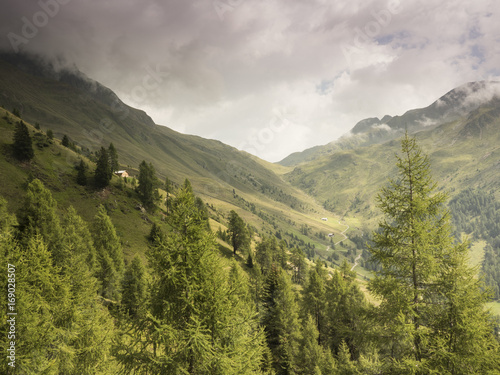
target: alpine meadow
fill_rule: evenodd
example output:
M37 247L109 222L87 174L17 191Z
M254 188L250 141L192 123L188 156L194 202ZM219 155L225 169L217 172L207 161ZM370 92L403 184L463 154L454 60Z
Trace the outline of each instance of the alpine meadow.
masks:
M0 126L0 272L2 322L0 326L1 374L88 375L98 374L197 375L500 375L500 77L498 69L498 12L483 1L443 5L380 0L369 6L358 1L320 2L164 1L118 2L42 0L33 5L12 4L0 21Z

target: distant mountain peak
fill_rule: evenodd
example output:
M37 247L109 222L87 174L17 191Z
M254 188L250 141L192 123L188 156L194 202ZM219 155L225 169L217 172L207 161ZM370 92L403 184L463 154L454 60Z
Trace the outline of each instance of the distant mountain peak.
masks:
M360 121L352 128L350 132L338 139L323 146L316 146L299 153L294 153L278 163L287 166L291 166L315 159L323 155L342 150L384 142L398 137L406 130L412 133L439 125L448 122L454 121L466 115L487 103L500 98L500 82L494 81L479 81L466 83L455 88L444 95L425 108L412 109L400 116L385 115L382 119L375 117L367 118Z

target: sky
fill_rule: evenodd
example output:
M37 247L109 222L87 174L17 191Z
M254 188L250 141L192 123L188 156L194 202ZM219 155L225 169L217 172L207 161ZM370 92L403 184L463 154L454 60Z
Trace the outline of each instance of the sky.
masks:
M500 79L500 8L494 0L454 1L430 0L387 0L373 1L351 0L49 0L33 1L3 0L0 22L0 49L38 53L63 65L73 66L113 90L126 104L145 110L155 122L181 132L218 140L272 162L279 161L291 153L331 142L348 132L359 121L365 118L400 115L408 110L427 106L452 89L470 81Z

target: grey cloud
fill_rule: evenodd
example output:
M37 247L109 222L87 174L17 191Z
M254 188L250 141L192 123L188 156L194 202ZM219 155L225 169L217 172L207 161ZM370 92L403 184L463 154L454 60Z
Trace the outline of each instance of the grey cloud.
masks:
M497 77L500 58L500 25L497 8L492 0L443 2L438 0L420 1L377 0L373 1L280 0L272 2L261 0L221 1L225 6L222 18L211 0L40 0L45 4L60 1L59 11L21 48L48 56L61 56L70 65L74 63L89 76L108 86L129 104L147 109L156 121L182 131L217 138L236 147L268 126L277 110L293 105L295 123L261 148L258 155L275 161L294 151L333 140L345 133L359 120L366 117L400 114L409 109L427 105L449 90L465 82ZM12 31L22 36L23 17L29 20L42 9L38 2L8 0L7 11L0 13L0 48L11 49L7 34ZM317 90L322 82L332 82L326 90Z

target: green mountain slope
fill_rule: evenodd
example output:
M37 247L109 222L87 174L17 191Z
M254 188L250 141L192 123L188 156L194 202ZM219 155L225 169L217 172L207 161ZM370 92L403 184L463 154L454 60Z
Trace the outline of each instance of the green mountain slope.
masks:
M294 153L279 162L282 166L295 166L301 163L311 161L338 151L347 150L383 143L390 140L400 138L406 129L412 133L422 130L431 129L441 124L457 120L467 115L489 100L500 93L500 83L481 81L468 83L454 89L447 93L430 105L424 108L410 110L401 116L385 116L381 119L375 118L369 118L359 121L349 133L337 140L322 146L316 146L301 152Z
M500 198L500 132L500 99L496 97L478 107L459 119L423 130L417 130L415 134L425 152L430 155L433 174L443 189L453 192L472 187L495 191ZM322 156L310 162L299 165L285 176L290 182L316 198L332 211L351 214L360 213L371 218L376 195L380 188L394 172L394 155L399 149L399 141L393 140L387 142L358 148L351 150L345 150Z
M181 134L166 127L157 125L142 111L127 106L110 90L76 71L55 71L50 65L22 56L3 55L0 61L0 105L10 110L15 107L20 110L22 118L33 125L38 123L43 131L51 129L59 140L65 135L81 149L83 154L92 159L96 150L112 142L118 151L121 166L133 175L137 174L137 168L142 159L152 163L162 180L167 177L179 186L188 177L195 191L213 210L213 216L219 223L214 223L215 231L218 225L225 226L227 212L234 209L249 223L262 233L288 232L301 240L326 248L329 242L322 237L301 233L301 227L307 225L311 233L320 234L339 233L346 228L335 221L325 222L320 219L328 214L315 200L297 188L290 185L281 175L289 169L271 164L217 141L194 136ZM13 172L11 163L6 162L0 170L1 175L20 174L15 178L8 178L12 186L0 189L0 193L16 200L15 190L22 191L22 185L28 173ZM50 161L47 156L46 164L35 168L43 170L56 162L61 169L53 173L64 175L74 173L77 156L68 156ZM143 230L138 232L117 221L117 227L124 232L127 241L143 248L134 238L144 236ZM72 195L73 185L58 182L50 183L50 178L46 178L49 184L56 185L63 203L66 195ZM12 142L11 130L1 132L0 137L5 147ZM77 198L68 200L67 204L79 205ZM90 193L89 199L97 199L95 193ZM134 204L129 204L125 210L134 209ZM82 200L82 210L88 202ZM51 150L54 156L61 151ZM35 153L46 153L45 149Z

